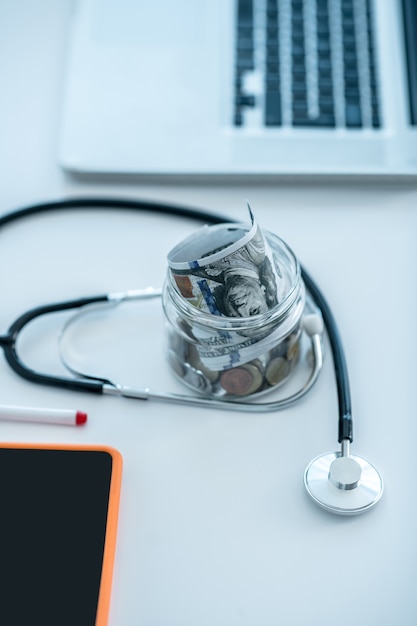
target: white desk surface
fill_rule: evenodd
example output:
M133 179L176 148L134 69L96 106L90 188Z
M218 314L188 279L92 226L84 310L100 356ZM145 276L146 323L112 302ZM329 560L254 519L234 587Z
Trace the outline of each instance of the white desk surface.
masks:
M320 284L333 309L344 340L351 379L356 437L351 451L370 458L386 480L384 497L372 511L357 517L337 517L320 510L304 493L303 472L312 457L337 448L337 406L332 363L328 352L320 382L303 402L284 412L268 415L241 414L87 395L37 386L19 379L0 356L1 404L78 408L90 414L85 428L0 423L2 441L65 442L110 444L122 452L124 467L118 538L109 626L328 626L332 625L413 626L417 623L417 516L415 475L417 306L416 285L417 185L334 183L221 184L77 182L64 174L55 161L69 0L3 0L0 4L0 182L0 212L6 212L25 204L70 196L96 194L161 200L198 206L239 219L249 198L261 224L286 240ZM47 302L162 283L167 249L198 226L192 222L149 214L86 211L37 216L4 228L0 234L1 333L23 310ZM36 364L48 368L53 360L39 342L32 347ZM161 354L160 389L172 384ZM146 385L146 366L142 366L140 385Z

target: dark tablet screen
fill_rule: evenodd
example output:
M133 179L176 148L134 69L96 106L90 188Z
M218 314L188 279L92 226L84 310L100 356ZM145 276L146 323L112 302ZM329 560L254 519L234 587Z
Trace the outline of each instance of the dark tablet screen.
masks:
M89 450L0 448L1 509L0 514L0 623L9 626L25 626L32 624L43 626L95 626L102 570L113 459L111 454L105 451Z

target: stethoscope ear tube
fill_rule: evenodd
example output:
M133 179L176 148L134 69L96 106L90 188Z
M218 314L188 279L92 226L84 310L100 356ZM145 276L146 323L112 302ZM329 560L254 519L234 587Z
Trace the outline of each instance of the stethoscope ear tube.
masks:
M82 379L71 377L56 376L35 371L24 363L17 352L17 339L19 334L28 323L44 315L77 308L95 303L107 301L107 295L96 296L72 300L64 302L45 305L34 308L24 313L13 322L5 336L0 337L0 342L2 346L6 360L11 368L21 377L31 382L79 391L86 391L99 394L103 393L103 385L110 381L103 379Z
M1 340L7 362L13 370L23 378L32 382L74 390L114 395L141 400L155 400L206 408L218 408L223 410L253 412L270 412L285 409L306 395L317 380L323 364L321 336L322 332L321 316L315 315L309 317L318 318L306 332L310 336L313 358L313 367L307 380L300 389L288 397L268 402L227 401L152 390L148 388L133 388L118 384L106 378L97 377L74 369L63 359L64 364L73 375L68 377L56 376L35 371L26 365L20 357L16 347L18 335L28 323L44 315L76 309L82 314L91 306L105 304L113 306L127 300L138 300L161 296L161 290L148 288L141 290L134 290L122 293L112 293L56 303L37 307L21 315L11 326L7 334ZM64 327L64 331L77 318L72 316Z
M16 336L28 322L35 318L45 314L83 306L108 300L109 294L99 296L38 307L20 316L11 326L7 334L0 338L0 343L4 349L7 362L18 375L32 382L66 388L79 391L86 391L98 393L115 393L143 399L151 398L165 400L170 400L173 394L153 393L147 389L135 391L116 384L106 379L91 377L86 375L80 378L55 376L35 371L22 362L16 348ZM163 213L197 220L208 224L231 223L237 221L229 217L198 209L149 201L92 197L88 198L73 198L36 204L22 208L0 217L0 227L27 216L50 211L72 209L122 209ZM322 364L321 343L318 337L312 338L313 350L315 357L315 365L308 381L301 389L288 399L269 403L225 402L220 401L179 396L175 401L195 404L201 401L200 406L207 404L212 407L217 401L220 408L230 408L256 411L259 405L261 411L272 411L285 408L305 395L317 379ZM306 273L307 282L311 287L311 293L314 301L319 290L310 277Z
M102 209L113 208L140 211L151 211L194 219L210 224L215 224L236 221L227 217L203 210L149 201L122 199L86 197L88 198L73 198L30 205L0 217L0 227L24 217L39 213L57 210L95 208ZM1 344L4 349L7 362L19 375L34 382L80 390L103 393L103 384L111 385L110 381L102 379L96 380L72 379L38 373L22 363L16 351L15 345L17 333L33 318L43 314L67 308L75 308L87 304L106 300L108 295L72 301L37 308L23 315L11 326L7 335L1 338ZM301 267L302 278L315 303L321 311L333 354L339 402L339 441L346 438L352 442L352 425L349 384L343 348L335 322L328 305L316 284L303 267Z

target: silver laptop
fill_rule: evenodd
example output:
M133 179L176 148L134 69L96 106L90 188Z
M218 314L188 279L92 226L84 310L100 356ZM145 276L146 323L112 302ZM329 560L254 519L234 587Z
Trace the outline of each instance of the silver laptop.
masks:
M410 0L75 0L71 24L58 160L65 169L80 173L176 175L376 175L417 175L417 2Z

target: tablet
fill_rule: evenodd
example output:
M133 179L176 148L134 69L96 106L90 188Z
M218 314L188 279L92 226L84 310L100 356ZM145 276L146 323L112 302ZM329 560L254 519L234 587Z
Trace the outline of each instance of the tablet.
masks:
M31 623L46 626L103 626L107 624L115 549L122 466L121 454L111 447L22 444L0 444L1 513L0 518L0 623L9 626L26 626Z

